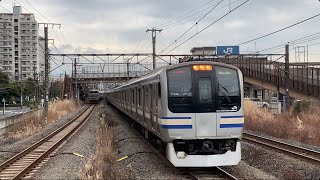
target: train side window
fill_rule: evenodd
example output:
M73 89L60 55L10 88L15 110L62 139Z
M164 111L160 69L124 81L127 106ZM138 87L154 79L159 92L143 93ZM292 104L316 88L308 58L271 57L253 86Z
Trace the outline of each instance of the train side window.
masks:
M134 96L135 98L134 93L134 89L132 89L132 105L135 105L135 99Z
M126 99L126 103L129 104L129 90L127 88L126 93L126 97L127 95Z
M146 109L147 111L149 109L148 104L149 95L149 91L147 86L145 86L145 104L144 102Z
M158 97L161 98L161 85L162 84L158 83Z
M138 95L137 99L138 97L137 102L139 103L137 103L140 108L141 104L141 88L139 88L138 91Z

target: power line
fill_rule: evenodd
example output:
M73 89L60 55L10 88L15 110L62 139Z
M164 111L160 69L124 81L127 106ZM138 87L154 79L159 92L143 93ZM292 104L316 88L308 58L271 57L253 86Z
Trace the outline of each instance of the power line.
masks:
M200 9L208 4L209 4L214 1L216 0L210 0L210 1L204 4L199 7L185 13L179 16L164 23L160 24L157 26L155 27L160 27L164 26L169 23L180 19L181 18L185 15L189 15L188 14L193 12L197 10L198 9ZM201 12L200 10L199 12Z
M277 33L285 30L300 24L310 20L319 16L320 16L320 14L317 14L317 15L310 17L301 21L286 27L270 33L251 40L246 41L239 44L237 45L240 45L247 44L247 43L255 41L266 37Z
M219 18L215 21L199 31L200 32L195 33L195 34L184 41L172 49L165 54L167 54L171 52L185 43L194 37L210 27L225 17L245 4L249 2L251 0L246 0L246 1L237 6L231 10L227 13L223 15L223 16Z
M0 4L0 8L1 7L7 11L10 12L12 12L6 8Z
M208 8L203 9L203 10L198 12L186 17L186 18L181 19L181 20L174 23L172 23L163 27L163 29L167 30L180 25L187 23L187 22L195 20L203 16L204 15L200 15L194 18L190 19L188 18L193 16L195 16L193 15L199 14L205 10L209 9L211 6L206 7ZM242 0L237 0L230 2L230 4L222 6L221 7L216 9L215 11L217 11L226 8L224 7L228 7L232 4L234 4ZM181 21L184 20L186 21Z
M41 13L30 3L26 0L25 0L37 13L38 11L39 16L40 15L46 20L51 23L53 23L49 20Z
M37 13L47 21L50 23L53 23L45 16L34 6L27 0L24 1L27 2ZM56 29L53 29L52 28L53 32L58 40L62 45L66 43L63 43L58 35L55 30ZM65 38L62 32L61 33L62 35L64 39L65 39ZM60 31L61 31L61 30L59 27Z
M319 39L320 39L320 32L318 32L316 33L302 37L303 38L296 39L292 41L289 42L289 44L295 45L304 43L312 41ZM282 49L284 45L288 44L287 43L283 43L283 44L278 45L268 48L257 51L260 52L265 52L274 51L280 49Z
M31 14L34 14L32 13L27 9L23 6L20 4L22 3L20 3L16 0L14 1L19 4L24 10ZM38 17L34 16L36 20L37 18L39 21L40 22L45 22L43 20Z
M218 4L217 2L213 8L212 8L203 16L193 25L186 31L181 35L174 41L161 51L160 53L164 52L164 51L170 47L180 39L186 34L200 22L209 14L218 6L225 0L222 0L218 2Z

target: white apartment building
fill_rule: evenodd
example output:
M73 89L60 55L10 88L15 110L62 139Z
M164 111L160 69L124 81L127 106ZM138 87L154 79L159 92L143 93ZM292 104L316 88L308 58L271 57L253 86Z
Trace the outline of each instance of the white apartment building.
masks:
M34 72L37 74L44 74L44 49L43 51L44 45L43 38L38 35L38 24L35 18L34 14L26 13L22 13L20 6L13 6L13 13L0 13L0 66L2 71L8 73L10 79L14 81L25 80L28 78L34 78Z

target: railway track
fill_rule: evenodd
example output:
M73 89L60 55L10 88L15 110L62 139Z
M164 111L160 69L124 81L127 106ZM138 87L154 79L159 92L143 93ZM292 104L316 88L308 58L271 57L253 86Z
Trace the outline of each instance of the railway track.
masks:
M237 180L237 178L228 173L222 169L218 167L214 167L210 168L188 168L187 171L194 179L199 180L205 179L206 180Z
M278 151L279 152L298 158L303 159L309 162L320 163L320 152L298 146L297 146L283 142L276 140L256 135L249 133L243 133L243 140L247 141L248 142L258 144Z
M7 161L0 165L0 180L13 179L20 179L29 178L45 163L49 160L50 156L54 155L54 154L63 143L65 143L68 138L88 119L91 115L95 107L96 106L88 106L85 110L76 117L63 126L58 129L52 133L13 157L7 160Z

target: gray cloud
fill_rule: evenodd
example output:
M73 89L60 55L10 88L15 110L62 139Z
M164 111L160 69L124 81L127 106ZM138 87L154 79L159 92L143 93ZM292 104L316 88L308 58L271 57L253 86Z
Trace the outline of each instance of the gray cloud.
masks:
M137 51L150 51L151 40L146 42L147 37L145 31L146 29L156 26L165 30L158 36L157 52L159 52L195 23L200 17L204 15L217 0L210 2L210 0L108 0L28 0L50 20L57 23L62 23L62 30L65 36L65 40L60 34L60 30L55 30L60 37L62 43L56 40L57 47L63 52L86 52L90 53L105 52L132 52L141 40L143 41ZM173 53L188 53L191 48L195 46L233 45L265 34L276 30L317 14L320 5L317 0L251 0L249 3L229 15L179 48L177 48ZM283 32L258 41L241 46L241 50L246 51L252 51L262 49L283 43L317 32L320 26L319 17L308 22ZM229 10L228 1L225 0L220 7L225 6L225 8L211 13L200 23L182 38L177 44L184 41L184 40L216 20ZM160 25L171 19L181 15L187 17L186 12L199 7L203 4L209 2L208 5L201 8L198 14L187 19L177 22L182 24L181 25L169 28ZM41 19L44 19L39 15L23 0L18 0L22 5ZM11 10L11 1L1 1L2 5ZM237 2L231 5L232 8L245 0L231 0ZM57 38L54 32L50 29L50 38ZM318 50L318 45L310 48L313 52ZM198 11L194 11L188 14L192 14ZM141 47L145 44L145 49Z

